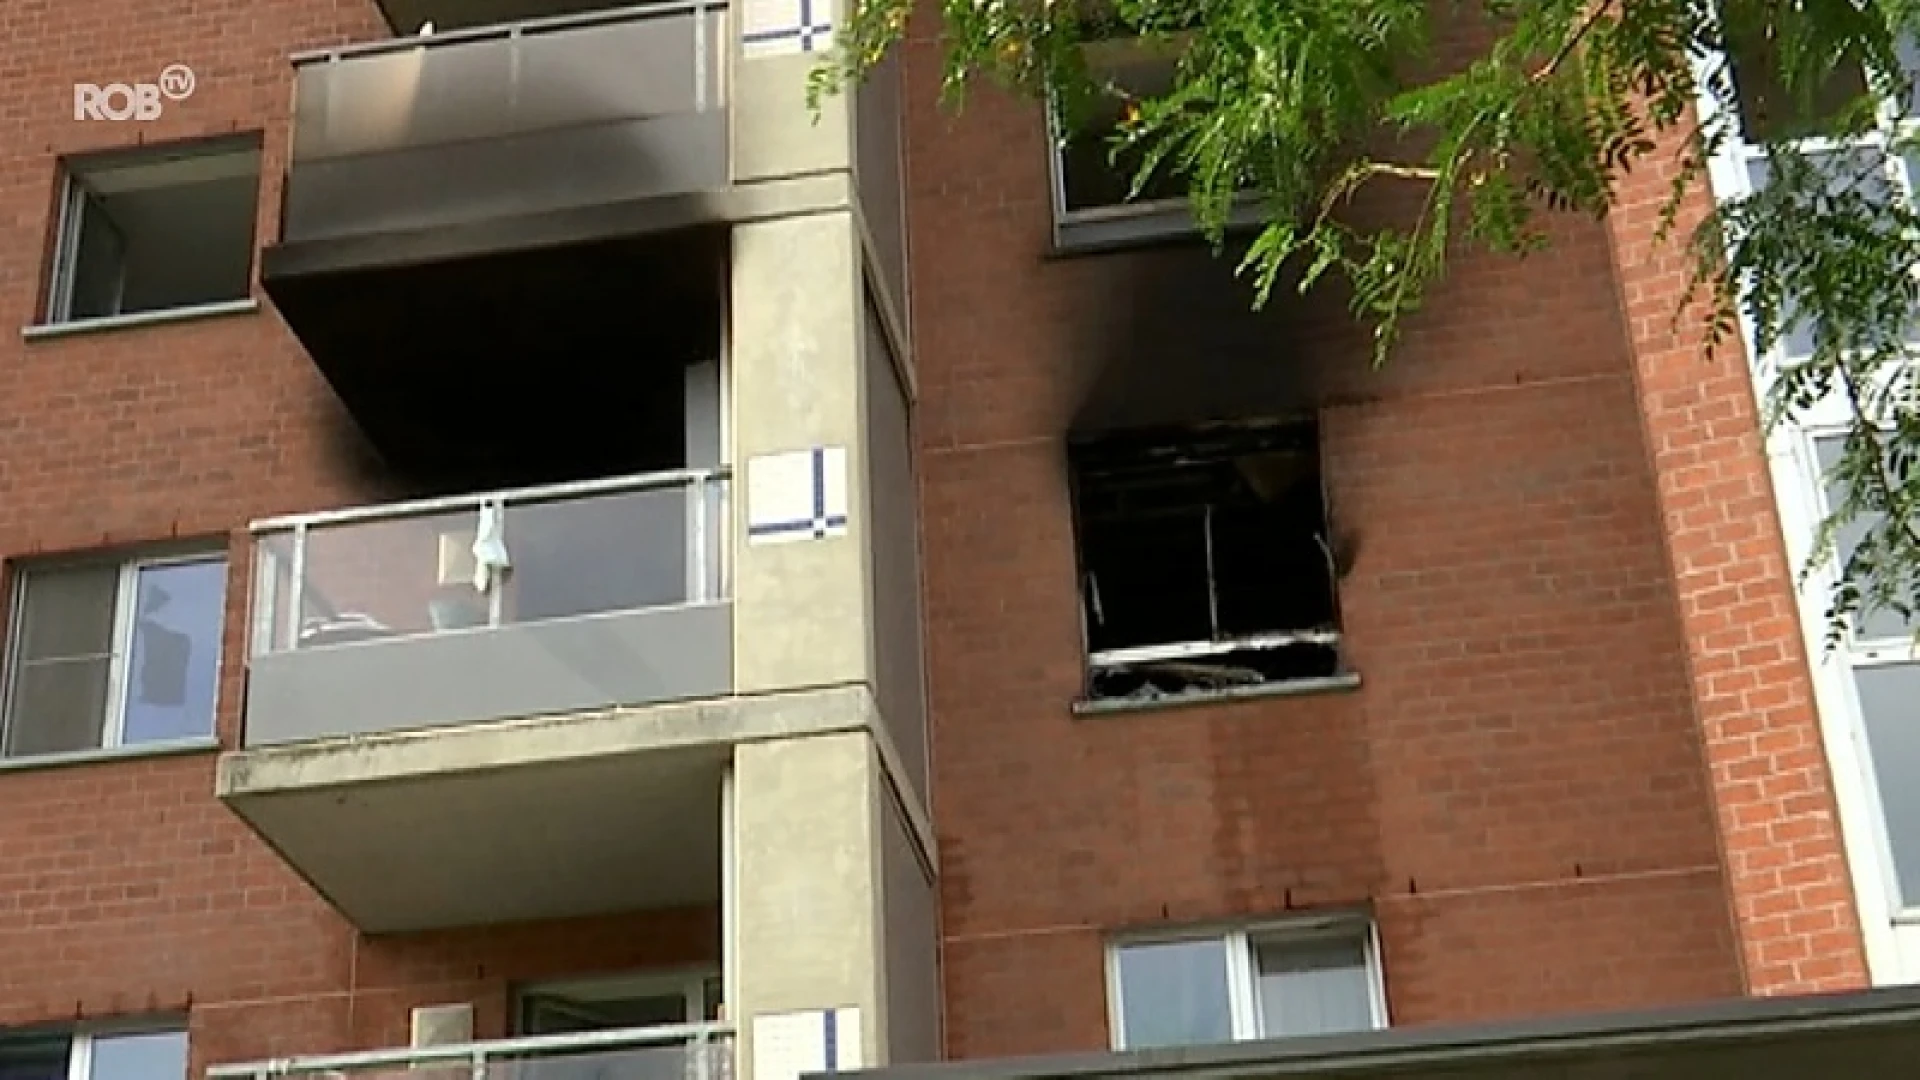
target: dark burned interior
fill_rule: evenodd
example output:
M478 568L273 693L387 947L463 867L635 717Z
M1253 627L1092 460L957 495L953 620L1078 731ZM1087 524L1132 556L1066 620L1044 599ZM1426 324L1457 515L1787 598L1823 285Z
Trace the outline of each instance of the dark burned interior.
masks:
M686 368L719 356L724 286L724 229L691 231L348 272L275 275L270 258L263 280L271 297L391 472L397 495L418 496L478 491L679 468L686 465Z
M1164 697L1335 675L1340 671L1335 566L1320 475L1317 427L1308 419L1194 428L1149 430L1078 440L1069 448L1075 488L1084 620L1090 656L1090 696L1096 699Z

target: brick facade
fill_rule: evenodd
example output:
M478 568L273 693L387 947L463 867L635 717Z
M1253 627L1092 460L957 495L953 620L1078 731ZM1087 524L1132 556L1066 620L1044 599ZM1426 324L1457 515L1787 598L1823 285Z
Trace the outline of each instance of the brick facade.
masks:
M1526 261L1462 259L1385 370L1373 372L1337 298L1287 302L1251 318L1224 265L1182 249L1047 259L1050 216L1044 128L1037 110L977 88L958 115L937 104L938 50L924 29L910 53L909 159L937 813L943 842L948 1049L956 1058L1099 1048L1108 1044L1102 941L1113 932L1370 904L1381 926L1390 1009L1396 1026L1654 1006L1736 995L1746 987L1728 895L1686 647L1696 623L1677 597L1642 417L1637 345L1621 315L1609 231L1588 220L1554 222L1554 250ZM1083 661L1063 436L1078 425L1231 417L1280 403L1313 407L1320 417L1333 526L1355 550L1340 596L1358 691L1076 718ZM1392 193L1360 213L1393 213ZM1778 556L1762 568L1788 588ZM1753 502L1755 537L1771 509Z
M1694 303L1695 320L1674 320L1687 283L1687 255L1656 236L1659 214L1669 195L1679 147L1668 146L1652 168L1626 180L1610 232L1633 353L1635 385L1655 477L1698 720L1711 776L1737 934L1750 992L1769 995L1855 988L1867 982L1866 958L1796 609L1792 578L1767 465L1752 381L1738 348L1705 360L1705 305ZM1696 186L1673 234L1681 237L1711 209L1711 193Z
M1104 1047L1108 1041L1102 951L1109 932L1370 904L1380 921L1394 1022L1418 1024L1680 1003L1739 994L1858 985L1865 978L1744 371L1686 368L1695 345L1657 327L1679 274L1643 251L1651 221L1639 201L1610 226L1559 221L1554 250L1531 261L1463 260L1386 371L1373 374L1336 298L1251 316L1223 266L1192 248L1050 260L1046 150L1038 111L980 90L957 118L935 104L938 58L923 26L908 53L908 166L936 818L942 844L947 1053L958 1058ZM263 129L259 235L274 236L287 137L288 53L378 33L368 0L212 0L181 16L114 0L84 5L0 3L8 88L0 128L0 560L184 537L231 538L220 736L236 745L247 641L247 520L391 497L336 399L272 311L128 332L22 341L40 303L59 155L141 141ZM503 1032L510 981L715 961L715 913L682 912L378 939L357 935L214 797L212 753L0 774L0 1028L190 1009L197 1063L404 1043L409 1006L473 999L482 1036ZM1359 690L1076 718L1083 663L1063 437L1074 424L1217 415L1253 400L1317 408L1335 526L1354 544L1340 599ZM72 82L143 79L178 61L199 74L195 95L146 126L72 121Z

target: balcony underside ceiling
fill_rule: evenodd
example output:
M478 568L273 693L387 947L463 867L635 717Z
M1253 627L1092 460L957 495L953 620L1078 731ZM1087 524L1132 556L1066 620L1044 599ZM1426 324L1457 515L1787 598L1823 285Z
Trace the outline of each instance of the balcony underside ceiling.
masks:
M721 775L730 752L723 744L569 756L515 763L465 761L451 755L446 768L348 785L285 786L277 790L228 794L228 803L356 926L369 933L411 931L638 910L707 906L719 903ZM272 751L282 772L306 750ZM357 750L336 745L312 753L334 758Z
M373 446L391 465L444 477L448 485L496 486L678 466L683 365L717 355L723 307L725 229L700 229L417 261L401 256L318 267L328 260L283 247L268 250L261 278L273 302Z

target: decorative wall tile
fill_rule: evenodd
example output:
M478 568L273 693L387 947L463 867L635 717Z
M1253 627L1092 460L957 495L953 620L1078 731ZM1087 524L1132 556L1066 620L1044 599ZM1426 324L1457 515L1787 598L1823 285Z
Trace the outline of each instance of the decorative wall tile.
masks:
M813 540L844 535L848 529L849 507L846 448L842 447L816 447L811 449L755 456L747 462L747 511L749 544L761 544Z
M741 21L743 47L746 57L757 57L827 52L831 47L833 38L832 0L742 0Z
M756 1015L752 1021L754 1080L795 1080L808 1073L855 1071L862 1067L860 1010L847 1008Z

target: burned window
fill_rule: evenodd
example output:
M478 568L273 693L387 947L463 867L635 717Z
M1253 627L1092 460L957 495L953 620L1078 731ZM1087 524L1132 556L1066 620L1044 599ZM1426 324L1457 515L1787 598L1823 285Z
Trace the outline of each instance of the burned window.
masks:
M1149 698L1329 676L1339 672L1335 571L1319 468L1317 429L1308 421L1168 432L1142 432L1085 441L1070 449L1076 492L1082 594L1094 698Z

